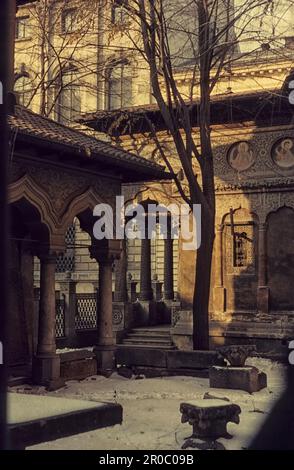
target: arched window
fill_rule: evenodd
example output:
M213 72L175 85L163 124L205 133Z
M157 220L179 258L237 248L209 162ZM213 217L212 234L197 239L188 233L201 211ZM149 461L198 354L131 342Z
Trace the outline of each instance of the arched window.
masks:
M126 7L127 5L127 0L113 0L113 2L111 10L111 20L113 24L120 24L125 22L127 18L128 14Z
M124 107L128 107L132 105L132 83L131 72L130 67L126 64L121 64L117 66L110 69L108 75L106 85L106 109L111 110L118 109Z
M32 95L32 85L30 75L25 72L18 76L17 75L14 86L14 91L16 92L18 99L19 104L20 104L26 107L30 104L30 102Z
M69 69L65 71L58 77L56 91L56 104L55 108L57 121L64 124L74 121L76 117L80 114L81 110L80 86L78 81L77 72L73 69Z

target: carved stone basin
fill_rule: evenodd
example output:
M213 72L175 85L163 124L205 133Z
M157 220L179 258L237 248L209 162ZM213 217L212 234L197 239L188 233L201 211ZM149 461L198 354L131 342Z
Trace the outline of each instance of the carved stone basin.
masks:
M231 345L229 346L225 346L218 349L218 353L225 359L228 361L230 366L237 367L243 367L245 364L247 358L254 352L256 352L256 345Z
M208 400L202 399L204 400L197 400L186 403L181 403L180 407L180 411L182 414L181 422L183 423L187 422L193 426L193 438L197 438L216 439L220 437L228 437L227 428L227 423L231 422L239 424L239 415L242 411L238 405L230 403L217 399L212 399Z

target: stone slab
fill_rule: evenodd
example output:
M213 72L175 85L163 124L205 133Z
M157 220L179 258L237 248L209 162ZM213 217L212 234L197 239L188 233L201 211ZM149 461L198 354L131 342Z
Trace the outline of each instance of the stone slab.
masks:
M204 369L209 368L209 367L218 363L218 354L214 351L175 351L167 351L167 365L168 369Z
M8 393L8 425L13 449L20 449L40 443L49 441L89 431L122 423L123 411L121 405L112 403L107 403L70 399L58 397L45 396L26 394Z
M212 366L209 370L209 379L210 387L213 388L234 389L243 390L251 393L259 391L267 386L267 378L265 373L261 372L256 368L252 366L238 367L230 367Z
M125 366L152 366L166 368L166 351L156 349L138 348L132 346L128 347L118 345L116 352L116 363Z

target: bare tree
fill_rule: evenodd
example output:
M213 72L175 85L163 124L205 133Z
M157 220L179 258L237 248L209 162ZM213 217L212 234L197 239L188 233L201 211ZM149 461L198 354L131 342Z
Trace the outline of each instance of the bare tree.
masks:
M281 3L285 4L283 14L287 12L289 2L293 5L293 0L84 0L40 0L29 7L37 27L34 32L39 38L25 52L33 63L38 63L36 76L33 81L30 102L39 94L39 112L44 115L50 115L57 109L59 115L67 117L68 110L65 103L60 99L64 91L79 87L98 102L98 95L105 92L106 66L119 64L123 60L140 55L149 71L152 92L176 151L177 163L163 140L158 137L155 127L146 114L150 137L155 144L159 155L173 176L179 194L192 208L194 204L202 204L202 242L197 254L193 303L194 349L207 349L209 341L208 309L215 220L215 199L213 153L211 138L211 106L212 94L222 77L228 74L233 64L241 60L255 60L262 47L270 47L273 41L278 41L281 33L277 34L277 24L269 20L275 17L277 7L281 9ZM181 71L190 79L189 91L183 91L177 79ZM109 17L118 8L122 16L120 22L113 22ZM70 69L78 72L65 81L65 72ZM184 181L178 177L179 165L185 177ZM112 41L119 35L122 39L121 44ZM122 42L128 37L128 46ZM281 14L276 21L281 24ZM75 108L75 102L70 103L71 108ZM73 15L67 15L72 9Z
M153 140L162 159L173 176L177 188L184 201L192 208L194 204L202 204L201 245L197 252L193 306L193 335L194 349L209 349L209 306L210 284L215 225L215 198L213 153L211 137L211 99L212 93L221 76L234 61L256 52L265 40L261 26L262 20L273 6L273 0L248 0L237 2L230 0L193 0L185 1L163 0L133 0L122 2L129 15L126 32L134 47L144 58L150 69L150 77L153 95L163 118L168 133L171 137L185 178L185 184L179 179L172 162L170 152L167 152L164 144L157 136L156 129L151 120L146 117L149 127L150 136ZM190 91L184 94L177 80L177 72L183 69L189 72L190 80ZM244 40L253 39L256 43L252 50L242 52L240 46ZM194 97L198 95L198 107L193 106ZM195 121L200 135L195 134ZM197 113L195 120L195 109Z
M96 106L97 91L103 70L104 64L98 62L97 50L99 46L98 29L99 8L101 8L101 2L97 0L88 1L78 0L40 0L26 5L24 13L29 16L30 25L28 34L31 38L31 42L23 41L16 42L16 50L18 62L22 60L20 70L16 71L16 81L23 76L27 77L26 98L26 105L30 107L32 103L38 101L39 113L45 116L59 117L61 121L70 122L70 115L74 116L80 113L79 92L83 90L92 95ZM70 100L69 106L61 100L63 93L68 93Z

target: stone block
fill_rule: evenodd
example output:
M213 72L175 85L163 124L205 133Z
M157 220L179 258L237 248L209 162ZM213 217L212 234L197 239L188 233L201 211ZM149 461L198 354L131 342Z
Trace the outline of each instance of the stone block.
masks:
M211 389L212 388L237 389L246 391L250 393L256 392L266 387L267 385L267 378L265 373L261 372L256 368L252 366L238 367L230 367L212 366L209 371L209 380Z
M61 377L66 380L82 380L86 378L97 374L97 365L96 358L89 358L85 359L65 362L61 362Z
M208 368L218 363L218 354L214 351L167 351L167 365L168 369L189 369L187 368L196 369L203 369Z
M116 353L116 362L121 365L128 366L144 366L159 367L166 368L166 351L153 349L143 349L132 347L119 347L118 345Z

